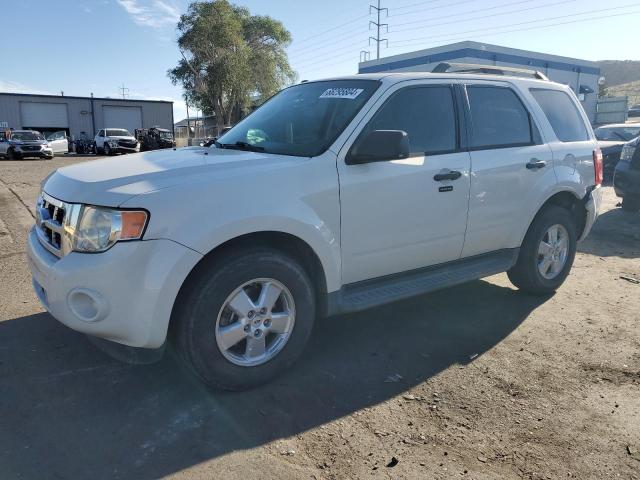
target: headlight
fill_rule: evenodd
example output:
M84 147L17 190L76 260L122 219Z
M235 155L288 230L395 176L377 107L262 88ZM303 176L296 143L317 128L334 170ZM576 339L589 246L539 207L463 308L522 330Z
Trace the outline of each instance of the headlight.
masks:
M624 145L624 146L621 153L620 160L620 161L631 162L631 158L632 159L636 149L636 147L632 145Z
M109 140L108 142L111 147L118 147L118 141L116 140Z
M148 220L148 215L146 211L120 210L89 206L83 206L75 229L69 229L73 251L82 252L103 252L119 241L141 239Z

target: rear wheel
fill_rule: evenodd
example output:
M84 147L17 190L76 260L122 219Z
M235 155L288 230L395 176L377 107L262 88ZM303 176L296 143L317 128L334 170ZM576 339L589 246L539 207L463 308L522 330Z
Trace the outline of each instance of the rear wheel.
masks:
M520 289L534 294L546 294L553 293L564 282L570 271L575 257L577 242L577 236L574 223L570 213L567 209L556 206L549 206L539 213L530 227L522 244L516 265L508 272L509 280Z
M306 272L295 260L275 250L261 248L230 252L222 259L201 268L185 287L172 326L175 343L182 357L202 380L212 387L230 390L239 390L253 387L266 382L287 370L303 351L312 330L315 314L314 290Z
M629 196L624 196L622 203L622 208L627 211L636 212L640 211L640 195L633 195Z

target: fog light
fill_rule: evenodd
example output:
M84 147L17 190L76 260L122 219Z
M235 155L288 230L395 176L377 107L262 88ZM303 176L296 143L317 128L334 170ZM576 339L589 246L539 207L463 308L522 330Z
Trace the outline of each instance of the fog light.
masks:
M74 289L68 296L67 300L68 306L72 313L81 320L87 322L95 322L101 320L107 316L108 312L108 305L102 296L96 292L85 289Z

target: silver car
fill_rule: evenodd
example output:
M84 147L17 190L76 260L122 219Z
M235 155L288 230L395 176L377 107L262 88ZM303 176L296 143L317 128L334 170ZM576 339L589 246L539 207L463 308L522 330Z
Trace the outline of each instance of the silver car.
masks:
M49 159L53 158L54 154L52 149L48 142L40 132L29 130L16 130L11 132L11 136L7 138L3 135L0 139L0 157L12 160L33 157Z

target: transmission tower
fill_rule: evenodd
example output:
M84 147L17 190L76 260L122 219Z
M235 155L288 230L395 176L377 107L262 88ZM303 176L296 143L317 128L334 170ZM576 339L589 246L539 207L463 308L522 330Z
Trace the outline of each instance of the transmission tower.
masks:
M377 5L370 5L370 14L375 10L377 21L370 20L369 25L370 29L372 24L376 27L377 33L376 37L369 37L369 46L373 40L376 44L376 58L379 59L380 57L380 43L383 42L388 46L388 39L384 38L381 38L381 27L385 27L388 34L388 24L384 23L381 23L381 13L383 10L388 18L388 8L381 7L381 0L377 0Z

